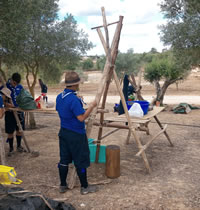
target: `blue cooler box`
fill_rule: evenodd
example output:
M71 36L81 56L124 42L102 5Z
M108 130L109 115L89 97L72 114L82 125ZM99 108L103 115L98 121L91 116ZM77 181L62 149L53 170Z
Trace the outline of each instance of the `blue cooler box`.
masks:
M148 101L128 101L126 102L127 104L128 111L130 109L134 102L135 103L139 103L144 113L144 115L148 113L149 103Z
M94 139L88 139L89 148L90 152L90 162L95 162L96 154L97 145L95 144L93 144ZM101 163L105 163L106 161L106 145L100 145L99 157L98 162Z

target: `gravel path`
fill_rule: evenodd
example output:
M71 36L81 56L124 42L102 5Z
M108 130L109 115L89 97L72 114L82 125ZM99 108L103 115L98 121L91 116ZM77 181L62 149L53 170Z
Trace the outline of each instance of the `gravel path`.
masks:
M164 104L175 104L184 103L200 105L200 96L193 96L189 95L191 96L165 96L164 99ZM120 97L118 96L107 96L107 103L119 103ZM96 96L91 96L87 95L89 96L84 96L84 101L87 103L91 102L95 97ZM56 98L56 95L54 94L48 94L49 101L51 101L55 102ZM144 95L146 96L142 96L148 101L150 101L152 100L152 96Z

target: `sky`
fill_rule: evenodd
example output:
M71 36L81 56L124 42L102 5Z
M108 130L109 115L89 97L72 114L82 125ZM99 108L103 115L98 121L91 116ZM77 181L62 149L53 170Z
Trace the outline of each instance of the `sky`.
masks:
M124 16L122 29L120 37L119 47L119 51L125 53L128 49L133 48L134 53L138 53L149 52L152 48L156 48L160 52L165 48L160 40L158 26L163 24L166 22L163 18L163 16L160 12L160 8L158 3L161 3L161 0L59 0L59 9L60 7L59 16L62 19L68 12L72 14L77 22L78 27L88 34L88 38L95 46L94 48L87 52L87 55L101 55L105 54L104 50L97 32L96 30L92 30L91 28L103 25L103 21L101 9L103 6L105 9L106 19L108 24L115 22L119 20L119 16ZM116 24L114 24L108 27L110 44L112 41L114 32L116 28ZM104 35L104 29L102 28L102 32Z

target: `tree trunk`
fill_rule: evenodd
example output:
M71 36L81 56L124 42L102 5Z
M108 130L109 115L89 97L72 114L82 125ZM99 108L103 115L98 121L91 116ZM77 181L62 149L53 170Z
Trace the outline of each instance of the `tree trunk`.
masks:
M157 101L160 102L161 107L163 104L164 96L169 85L173 83L169 81L165 81L162 87L161 87L159 82L157 81L155 82L156 92L157 94L155 102Z
M37 76L39 69L39 67L37 63L34 65L32 65L32 66L26 63L24 64L26 69L27 74L26 75L26 79L28 86L30 92L33 97L34 99L35 97L35 91L34 91L37 80ZM33 113L29 113L29 125L31 129L32 127L32 129L36 128L36 124L35 120L34 115ZM30 71L33 77L33 81L31 85L29 78L29 77L29 73Z
M140 85L141 86L137 86L135 78L133 74L131 74L131 79L133 80L129 80L131 84L135 89L136 93L136 100L140 100L143 101L144 99L141 94L141 92L142 86Z
M29 115L29 125L30 129L35 129L36 128L36 124L34 116L34 113L28 113Z
M7 81L6 75L4 71L3 71L1 67L2 67L2 62L0 57L0 79L1 81L0 82L2 82L2 84L6 81Z

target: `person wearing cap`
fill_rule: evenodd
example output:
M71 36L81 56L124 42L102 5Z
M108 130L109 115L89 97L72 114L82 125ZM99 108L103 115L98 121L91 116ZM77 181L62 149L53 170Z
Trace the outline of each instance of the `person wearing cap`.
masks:
M56 99L56 109L58 113L60 119L60 123L61 127L58 135L59 137L60 159L58 166L59 170L60 182L60 193L66 192L68 188L67 185L66 180L68 172L68 164L73 162L76 168L76 171L80 181L81 187L81 194L85 194L90 193L98 191L97 190L96 186L88 185L87 176L87 169L90 165L90 161L88 141L86 134L85 123L85 119L89 116L93 109L97 104L95 100L91 103L86 111L85 111L83 107L82 100L75 94L79 89L79 85L82 81L76 72L67 72L65 76L65 83L66 87L63 92L58 95Z
M18 152L25 152L24 148L21 146L21 142L22 134L19 130L13 111L7 110L6 109L5 116L5 130L7 134L7 141L9 144L9 151L8 156L10 156L12 155L14 151L13 142L14 137L14 133L16 130L17 149ZM20 93L23 88L24 87L20 84L21 80L21 75L18 73L13 73L11 79L10 78L6 84L7 90L8 88L10 92L10 96L9 98L9 94L5 94L6 96L6 100L4 100L5 109L8 108L18 107L17 103L16 102L16 98ZM19 119L23 129L24 129L25 125L24 124L24 113L22 112L17 112ZM1 89L1 92L4 91L4 94L6 89L2 88L4 89Z

